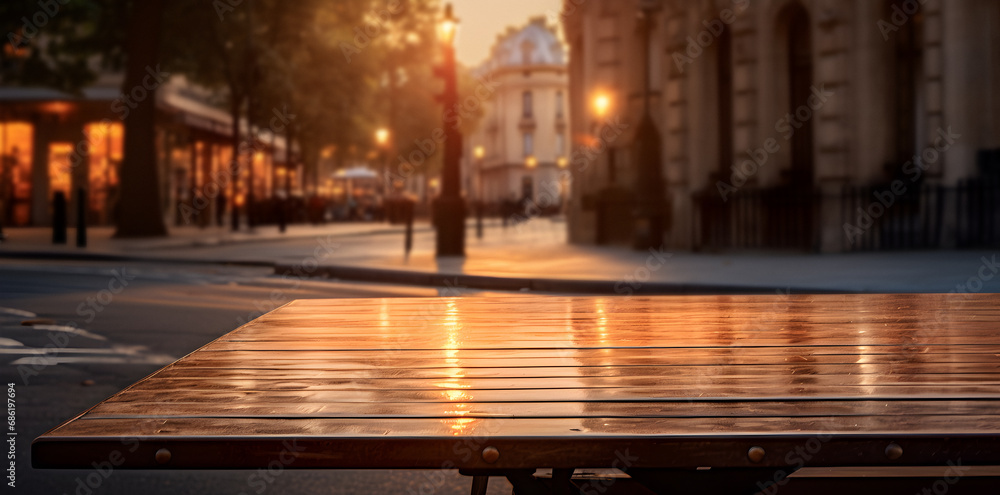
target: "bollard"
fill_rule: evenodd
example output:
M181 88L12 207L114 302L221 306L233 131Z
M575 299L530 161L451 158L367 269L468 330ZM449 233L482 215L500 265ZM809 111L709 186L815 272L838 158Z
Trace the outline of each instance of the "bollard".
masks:
M231 213L231 230L235 232L239 231L241 222L240 217L239 207L234 203L231 208L232 208Z
M404 245L406 258L408 257L411 251L412 247L414 212L414 203L406 199L402 205L406 222L405 241Z
M87 224L86 217L87 195L87 191L82 187L78 189L77 198L77 214L76 237L76 246L82 248L87 247Z
M476 210L477 219L476 226L476 231L478 240L483 238L483 215L484 205L482 201L477 201Z
M278 201L277 208L278 224L280 233L285 233L287 228L287 218L286 218L288 207L287 203L287 199L281 199Z
M53 201L53 212L52 223L53 231L52 240L53 244L67 244L67 202L65 193L60 191L55 193Z

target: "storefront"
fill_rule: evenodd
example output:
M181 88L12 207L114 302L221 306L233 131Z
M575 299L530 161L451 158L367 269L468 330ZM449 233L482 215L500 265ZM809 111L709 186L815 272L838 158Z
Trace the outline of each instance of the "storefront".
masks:
M85 217L89 225L114 225L123 156L125 125L111 111L115 88L84 91L84 97L76 97L51 90L0 87L0 226L45 226L51 223L53 198L61 191L69 201L69 218L76 218L80 193L86 192ZM243 206L248 199L249 179L252 175L255 200L264 200L285 187L284 139L266 133L257 135L260 149L253 157L252 174L245 165L246 157L238 157L245 166L233 167L231 121L227 113L183 94L181 89L168 83L158 94L157 148L159 160L161 198L167 223L175 225L197 225L222 224L224 216L235 206Z

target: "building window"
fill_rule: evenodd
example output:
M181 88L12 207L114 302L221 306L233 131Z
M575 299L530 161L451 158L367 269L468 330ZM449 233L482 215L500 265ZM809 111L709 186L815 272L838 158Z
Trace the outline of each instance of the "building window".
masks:
M563 134L556 134L556 140L557 156L565 156L565 140Z
M717 53L718 121L718 131L719 161L718 168L720 176L725 177L734 161L733 130L734 126L733 97L733 59L731 30L725 26L719 36Z
M526 158L534 154L533 139L533 133L523 133L523 153Z
M32 179L33 127L29 122L0 122L0 204L4 205L0 209L0 225L28 226L31 220Z
M533 117L533 96L531 91L525 91L522 96L523 118L529 119Z
M560 91L556 93L556 117L560 119L564 117L564 109L563 92Z
M90 144L88 180L89 184L89 209L88 216L92 222L100 224L112 223L114 207L118 200L119 172L123 154L123 140L124 132L122 123L96 123L86 125L84 131Z
M68 201L72 187L72 180L70 172L72 169L72 162L71 157L74 152L74 147L72 143L66 142L55 142L49 144L49 157L48 161L49 169L49 184L50 200L56 193L61 192Z
M918 154L918 124L920 87L919 83L922 72L922 35L923 13L919 11L892 36L895 43L894 59L890 65L893 71L890 93L895 95L891 115L895 116L892 128L895 132L895 158L894 168L898 168L917 152ZM893 0L886 8L887 15L892 15L893 9L904 7L902 0Z
M807 102L812 94L813 77L812 38L809 15L801 3L795 2L786 7L786 20L788 33L786 38L788 58L789 113L795 113L798 108ZM791 139L792 167L792 183L810 186L813 182L813 119L804 119L801 128L796 130Z

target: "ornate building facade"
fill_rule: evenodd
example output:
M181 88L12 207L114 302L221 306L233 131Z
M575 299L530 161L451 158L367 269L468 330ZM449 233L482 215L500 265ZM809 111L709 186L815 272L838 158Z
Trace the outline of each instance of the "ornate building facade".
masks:
M477 130L465 139L464 156L467 197L484 201L487 205L497 205L506 201L532 201L543 208L556 209L565 198L569 180L560 180L570 151L567 70L565 50L555 31L543 18L535 18L523 27L510 29L499 36L489 59L474 72L497 86L497 91L484 103L484 113Z
M664 214L670 222L663 242L673 249L786 248L827 252L868 249L978 245L1000 243L995 183L1000 171L1000 2L989 0L697 0L566 0L562 15L570 51L570 109L573 114L571 169L574 183L569 217L571 242L625 245L635 227L629 204L630 193L649 178L640 175L633 133L641 115L647 65L652 112L663 151L659 165L665 183ZM637 32L640 8L652 8L648 60Z

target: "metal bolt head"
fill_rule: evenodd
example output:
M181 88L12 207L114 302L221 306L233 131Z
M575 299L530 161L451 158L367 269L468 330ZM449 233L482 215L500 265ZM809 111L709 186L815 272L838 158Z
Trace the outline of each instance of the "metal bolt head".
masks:
M748 459L753 463L757 463L761 462L764 458L766 453L762 447L757 446L753 446L748 450L747 455Z
M155 454L155 459L158 464L164 464L168 463L171 459L172 455L170 451L166 447L158 450Z
M903 453L902 447L895 443L891 443L886 447L885 452L886 457L891 460L896 460L902 457Z
M492 464L496 462L500 458L500 452L496 447L490 446L485 448L482 452L482 457L485 462Z

